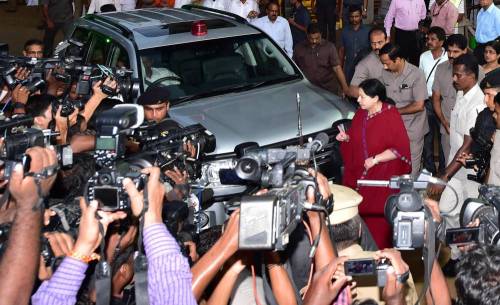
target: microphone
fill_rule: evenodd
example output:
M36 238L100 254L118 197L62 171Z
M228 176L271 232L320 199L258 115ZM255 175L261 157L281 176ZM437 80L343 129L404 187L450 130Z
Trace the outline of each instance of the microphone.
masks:
M314 140L308 144L308 148L309 147L311 151L316 152L320 151L324 146L328 144L329 140L329 136L326 133L322 132L318 134L317 134Z

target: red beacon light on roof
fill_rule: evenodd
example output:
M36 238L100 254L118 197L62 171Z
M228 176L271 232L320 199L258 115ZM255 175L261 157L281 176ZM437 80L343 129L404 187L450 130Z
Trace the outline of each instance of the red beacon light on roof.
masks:
M207 34L208 32L206 23L203 21L197 21L193 22L191 30L192 35L197 36L203 36Z

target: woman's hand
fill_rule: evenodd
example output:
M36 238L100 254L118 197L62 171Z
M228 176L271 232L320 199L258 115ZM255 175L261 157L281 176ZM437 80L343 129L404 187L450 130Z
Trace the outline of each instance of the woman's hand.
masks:
M365 169L368 170L377 164L378 164L378 161L374 158L376 157L370 157L365 160L364 165Z
M337 134L336 139L337 141L342 142L348 142L349 140L349 136L346 132L342 131L341 131Z

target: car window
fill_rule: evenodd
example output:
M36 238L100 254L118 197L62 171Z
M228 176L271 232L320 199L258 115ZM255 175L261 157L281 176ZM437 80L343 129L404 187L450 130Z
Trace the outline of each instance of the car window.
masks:
M109 65L111 67L122 68L129 69L130 67L130 63L128 54L126 50L120 45L115 43L112 53Z
M300 73L285 54L263 34L238 37L230 37L222 39L200 41L193 43L167 46L140 51L140 61L142 79L145 90L151 86L164 86L169 88L171 96L171 103L175 103L189 100L189 97L215 95L236 90L250 89L254 87L302 77Z
M92 40L90 52L88 58L88 63L93 64L100 64L105 65L107 62L108 56L110 56L113 49L114 45L111 39L104 35L95 32L91 34L93 38Z
M83 44L83 48L81 49L75 46L70 46L66 52L65 56L73 56L77 57L86 58L86 55L88 51L91 35L91 31L87 29L83 28L76 28L71 37L72 39L77 41Z

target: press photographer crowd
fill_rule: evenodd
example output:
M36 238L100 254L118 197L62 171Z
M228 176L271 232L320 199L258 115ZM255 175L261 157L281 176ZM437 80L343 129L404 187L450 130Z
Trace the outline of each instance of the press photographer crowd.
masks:
M453 33L460 12L449 2L440 0L428 7L434 19L426 21L427 7L398 8L400 0L392 0L384 27L362 25L367 3L345 3L339 15L349 24L342 31L339 53L321 11L317 24L299 14L285 25L295 28L292 42L281 41L272 25L277 20L278 3L265 3L260 18L252 22L268 34L297 65L311 83L356 102L357 109L350 121L338 126L333 135L321 132L291 147L259 147L255 142L235 146L232 167L216 173L224 184L244 186L240 194L221 200L200 179L204 163L217 146L218 136L200 124L183 126L169 117L171 89L151 77L156 68L142 71L152 81L145 91L120 59L115 67L86 62L79 56L84 45L76 39L65 40L52 50L53 38L26 40L22 57L0 51L0 304L100 305L219 304L296 305L364 304L500 305L500 13L491 0L481 0L482 19L488 11L492 19L477 26L477 47L472 53L465 35ZM335 181L318 167L319 156L331 144L342 157L342 179ZM403 259L409 253L422 260L424 285L417 285L409 263ZM243 18L257 19L259 6L245 13ZM303 1L293 0L296 11ZM451 258L442 264L444 252ZM438 16L443 9L448 17Z

